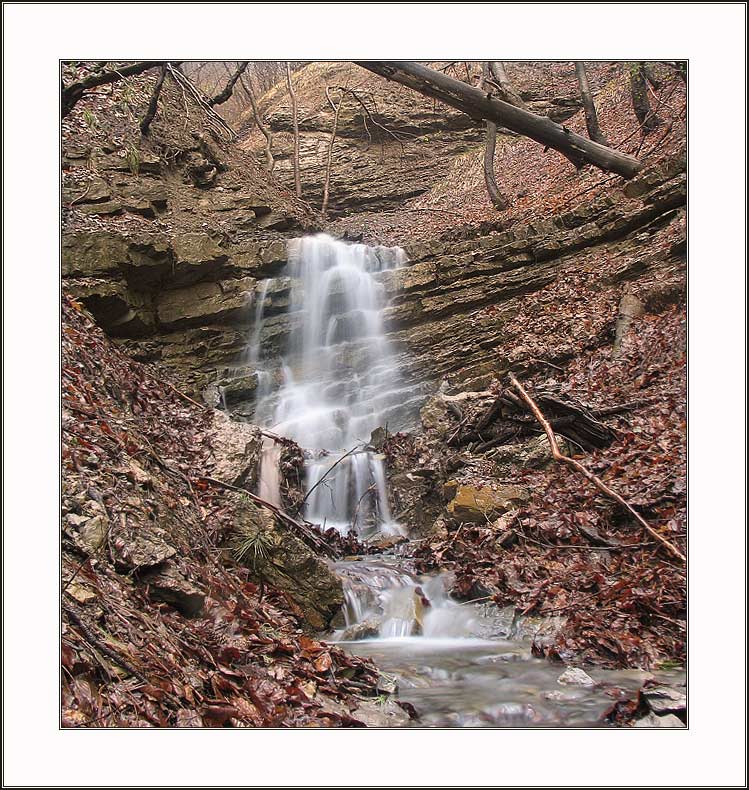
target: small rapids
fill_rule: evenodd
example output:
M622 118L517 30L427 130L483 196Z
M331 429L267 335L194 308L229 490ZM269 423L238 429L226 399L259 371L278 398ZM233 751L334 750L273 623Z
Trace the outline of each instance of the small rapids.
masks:
M606 727L604 717L618 699L631 698L649 674L638 670L587 670L591 685L564 684L559 681L566 667L531 656L531 641L539 623L518 621L510 611L451 600L446 591L449 580L447 573L421 577L407 572L398 558L384 556L334 563L334 569L343 580L345 601L337 629L327 637L355 655L371 658L381 671L393 675L397 683L397 700L411 704L420 717L411 724L424 727Z

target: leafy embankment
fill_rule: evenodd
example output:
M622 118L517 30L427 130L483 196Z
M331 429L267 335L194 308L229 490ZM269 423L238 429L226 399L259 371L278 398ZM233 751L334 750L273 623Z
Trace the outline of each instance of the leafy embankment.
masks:
M224 491L199 484L210 455L210 411L189 402L148 367L135 362L114 347L77 303L67 297L63 299L62 388L62 617L62 721L64 726L357 726L355 693L374 694L376 674L369 664L303 635L287 598L269 588L264 595L222 547L234 511L226 507Z
M583 446L574 417L557 419L553 426L579 461L631 504L658 533L686 553L686 328L684 266L684 217L649 236L645 256L662 256L661 269L630 282L623 292L638 303L642 314L622 324L616 291L600 284L618 278L624 269L642 265L595 251L583 271L563 270L555 281L524 302L503 329L508 351L489 390L457 396L451 404L439 395L421 413L439 416L427 421L425 435L415 440L402 437L393 444L397 464L414 440L421 466L440 468L439 480L452 479L480 490L510 483L528 492L527 500L499 518L492 516L461 524L446 511L417 551L421 570L444 568L456 572L455 593L464 598L487 597L502 606L512 605L520 615L557 616L562 628L536 642L537 653L566 661L590 661L606 665L655 667L659 662L685 659L686 574L685 567L625 511L566 465L553 463L534 435L543 433L537 422L527 411L498 409L497 402L512 388L505 371L513 371L532 396L550 392L557 401L579 404L605 428L599 447ZM453 491L448 486L440 502L446 505Z

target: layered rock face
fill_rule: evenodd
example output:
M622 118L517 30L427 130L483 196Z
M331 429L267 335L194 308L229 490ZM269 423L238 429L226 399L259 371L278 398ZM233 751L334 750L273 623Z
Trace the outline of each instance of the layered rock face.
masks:
M396 84L387 82L351 63L320 62L311 64L294 74L292 79L297 98L300 139L300 165L303 195L313 206L320 207L334 113L324 89L327 85L331 101L340 107L331 173L331 190L328 210L331 218L359 212L397 211L399 204L425 192L442 179L456 157L472 150L484 140L484 125L453 109L436 104L432 100ZM260 102L260 109L274 138L275 173L284 184L293 186L293 121L285 81L269 91ZM520 92L532 110L560 122L577 112L580 107L578 96L565 88L553 96L548 83L528 79L541 73L533 64L514 64L513 69L523 73L528 89ZM266 140L258 130L252 129L241 145L261 158ZM455 68L455 64L432 64L438 68ZM467 75L461 71L458 78L465 79ZM244 119L251 124L249 111Z
M386 290L385 326L414 415L428 393L445 377L459 389L480 388L492 376L518 362L542 359L551 362L569 359L580 327L559 325L557 333L545 330L536 349L513 343L512 319L527 294L563 287L567 278L582 277L585 287L617 295L628 280L656 284L667 295L683 292L685 176L683 156L677 156L642 174L622 192L613 192L554 216L499 232L484 228L483 232L458 241L443 240L406 247L409 264L377 275ZM128 235L103 230L68 234L63 241L63 271L72 293L89 307L102 325L139 360L158 362L174 369L190 393L218 402L216 386L221 387L229 405L251 419L256 378L253 365L242 365L244 352L253 333L257 299L262 298L264 321L256 341L267 361L279 357L301 325L299 315L290 310L299 281L280 275L287 261L286 239L278 236L237 245L213 239L208 233L192 232L174 238ZM608 342L612 326L602 324L597 342ZM673 237L665 247L658 242Z

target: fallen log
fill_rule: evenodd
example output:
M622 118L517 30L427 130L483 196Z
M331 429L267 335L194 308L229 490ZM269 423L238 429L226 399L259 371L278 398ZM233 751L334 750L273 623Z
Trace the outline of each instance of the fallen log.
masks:
M406 61L366 61L356 63L371 72L406 86L424 95L434 98L467 114L474 119L489 121L532 139L548 148L553 148L580 166L587 163L609 172L614 172L628 179L634 177L642 168L641 162L635 158L590 140L547 118L533 113L492 96L466 83L414 62Z
M535 402L511 372L509 378L512 384L544 430L548 440L554 460L569 465L581 474L607 496L614 500L627 510L649 534L662 544L672 555L682 561L686 563L686 556L675 546L647 523L639 513L625 500L617 493L610 488L598 477L576 460L565 455L560 452L553 430Z

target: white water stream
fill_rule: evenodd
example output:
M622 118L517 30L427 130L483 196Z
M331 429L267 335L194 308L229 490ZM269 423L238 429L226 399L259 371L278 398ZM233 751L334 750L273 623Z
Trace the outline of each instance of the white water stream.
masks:
M381 325L385 290L377 280L377 273L405 264L406 256L401 248L371 247L361 244L348 244L323 234L290 241L286 276L293 282L288 313L300 316L297 330L292 332L281 365L279 386L273 389L273 378L267 370L258 370L256 421L278 434L292 439L314 455L306 463L306 488L309 494L304 517L312 522L347 533L352 527L360 534L401 534L402 528L393 520L388 501L382 457L366 447L372 431L386 422L388 409L400 401L397 371ZM257 367L264 320L264 308L270 281L266 279L256 291L255 318L247 361ZM278 502L277 452L271 443L266 443L260 478L260 490L265 497Z

